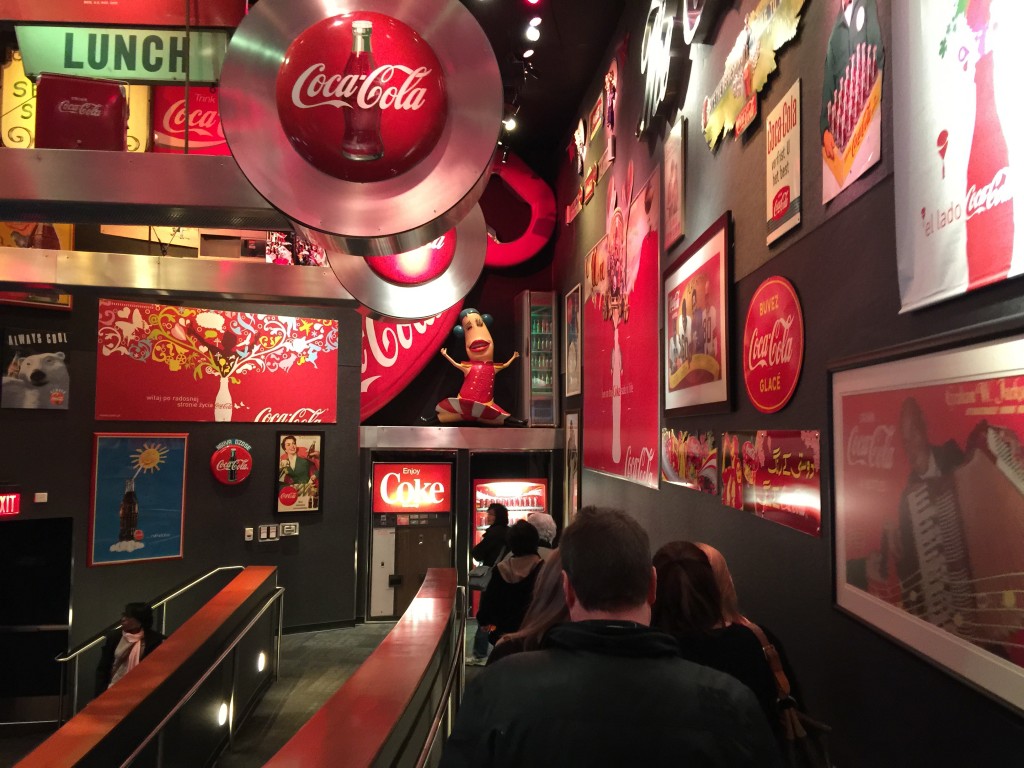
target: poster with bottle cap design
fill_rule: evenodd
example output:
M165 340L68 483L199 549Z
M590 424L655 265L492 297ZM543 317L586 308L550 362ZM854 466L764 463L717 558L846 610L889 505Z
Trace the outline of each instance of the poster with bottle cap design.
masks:
M1014 173L1020 172L1019 55L1016 49L1024 19L1024 4L1010 0L923 0L905 8L893 6L893 60L894 92L901 95L893 104L897 265L902 311L915 310L1021 274L1024 269L1024 225L1021 202L1014 199Z

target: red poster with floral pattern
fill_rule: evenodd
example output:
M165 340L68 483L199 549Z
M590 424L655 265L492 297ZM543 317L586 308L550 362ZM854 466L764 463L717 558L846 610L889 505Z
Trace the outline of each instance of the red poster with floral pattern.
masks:
M99 315L95 419L102 420L290 422L335 423L337 414L338 321L100 299Z

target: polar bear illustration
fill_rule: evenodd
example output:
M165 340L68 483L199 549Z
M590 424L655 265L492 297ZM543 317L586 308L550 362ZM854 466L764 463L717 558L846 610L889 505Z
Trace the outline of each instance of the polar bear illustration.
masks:
M16 375L3 376L0 402L4 408L57 409L67 409L69 397L69 376L64 352L52 352L33 355L21 359Z

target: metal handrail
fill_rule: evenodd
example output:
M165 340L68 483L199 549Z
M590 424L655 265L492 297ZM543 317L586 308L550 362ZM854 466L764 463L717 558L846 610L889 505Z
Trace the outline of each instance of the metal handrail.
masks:
M278 586L255 615L216 659L191 688L171 709L148 735L142 739L135 749L121 765L121 768L129 765L164 727L170 720L191 698L222 662L235 648L274 603L280 600L282 604L278 614L277 649L277 663L274 670L274 680L278 680L280 659L280 651L283 617L283 595L286 588ZM233 744L234 736L234 679L232 679L232 701L229 710L229 745Z
M72 715L78 711L78 700L79 656L97 645L104 640L107 634L120 626L118 621L104 628L101 632L55 658L58 663L65 664L69 661L73 662L72 704L71 711ZM160 632L166 636L166 606L174 599L221 571L234 570L242 571L246 566L238 565L218 567L179 587L174 588L151 603L153 609L163 609L161 613ZM64 724L64 705L67 671L67 667L62 667L61 672L57 723L58 727Z
M456 612L456 625L457 637L452 660L443 691L431 721L431 726L414 768L424 768L436 740L441 721L446 711L450 711L450 699L456 678L463 672L466 626L466 596L465 587L459 585L457 589Z

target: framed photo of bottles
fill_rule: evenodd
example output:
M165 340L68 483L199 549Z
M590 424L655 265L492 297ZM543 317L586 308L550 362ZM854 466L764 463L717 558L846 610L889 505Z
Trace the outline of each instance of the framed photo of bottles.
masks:
M150 560L182 558L185 481L188 435L177 433L95 433L88 566L109 565Z
M276 511L281 513L300 512L315 512L321 509L323 486L323 452L324 432L277 432L278 455L276 487Z

